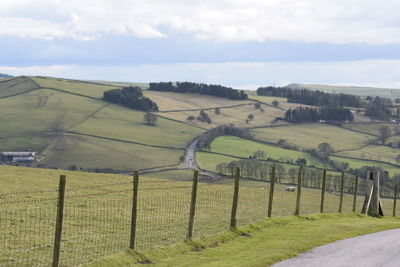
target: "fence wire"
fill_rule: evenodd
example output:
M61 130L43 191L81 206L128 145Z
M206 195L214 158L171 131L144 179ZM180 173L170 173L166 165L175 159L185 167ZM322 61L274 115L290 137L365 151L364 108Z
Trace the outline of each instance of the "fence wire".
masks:
M116 183L87 186L67 187L65 198L63 227L61 245L60 266L77 266L128 248L130 243L132 210L133 200L132 181L124 181ZM35 191L0 193L0 266L48 266L52 263L57 207L58 190L44 190ZM167 246L184 240L187 234L192 188L192 182L153 179L140 181L137 214L136 250L143 251L160 246ZM230 229L232 203L234 187L232 178L228 183L219 184L199 183L194 221L193 237L195 238L224 231ZM271 177L241 179L240 185L237 210L237 225L244 225L267 219ZM284 175L279 174L276 178L273 200L272 217L294 215L297 196L297 174ZM323 171L305 167L301 173L302 181L300 204L300 214L318 213L320 209ZM341 192L341 174L328 172L326 182L324 212L338 212ZM343 201L342 212L352 212L356 177L345 173L343 189ZM391 215L393 207L394 186L390 184L381 184L382 203L385 215ZM360 213L368 188L368 180L359 178L356 211ZM396 210L400 212L399 203Z

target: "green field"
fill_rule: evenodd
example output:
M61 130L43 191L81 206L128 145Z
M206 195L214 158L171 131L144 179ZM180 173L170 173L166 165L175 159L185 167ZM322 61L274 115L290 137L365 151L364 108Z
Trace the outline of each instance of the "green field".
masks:
M236 233L228 232L214 237L206 238L190 243L181 244L170 248L154 250L144 254L137 254L126 251L98 261L89 265L94 267L107 266L134 266L141 265L146 260L154 266L225 266L229 267L242 266L269 266L279 261L296 256L312 248L334 241L369 233L398 228L399 222L398 218L389 218L379 219L357 215L345 215L334 214L330 215L311 215L304 217L286 217L266 221L247 227L240 227Z
M379 136L379 128L386 126L387 127L391 130L391 134L394 135L394 129L398 127L399 127L399 125L394 123L350 123L352 124L347 124L342 127L362 132L368 134L376 136Z
M274 159L280 160L285 162L291 160L295 161L299 158L305 158L308 164L312 164L317 166L321 165L322 166L321 162L310 155L304 152L286 149L278 147L279 146L265 144L232 136L217 137L211 145L211 152L215 152L234 156L248 158L254 154L257 150L261 150L265 152L267 157L271 157Z
M275 127L254 129L253 131L255 139L269 142L277 143L280 139L284 139L288 142L297 145L300 149L316 148L321 143L326 142L333 146L335 150L352 149L361 147L374 138L368 135L347 130L334 126L317 123L315 124L303 124Z
M399 153L400 155L400 150L398 149L392 148L388 146L374 145L370 145L357 150L354 150L344 151L337 153L337 155L357 158L361 159L365 159L382 161L391 163L395 164L399 164L400 163L396 161L396 157Z
M132 190L132 177L121 175L74 172L69 171L0 166L0 181L2 185L0 192L0 263L8 262L11 256L14 263L21 266L24 260L29 260L29 264L40 264L47 265L52 258L51 251L53 239L58 180L60 174L67 174L67 184L61 265L75 265L94 260L126 249L129 243L129 232ZM190 205L191 173L175 171L158 178L148 175L140 175L137 241L137 250L143 252L156 248L178 243L184 240L186 235L188 210ZM232 204L233 182L230 178L211 183L201 176L198 193L194 233L195 238L212 235L229 229L230 210ZM239 225L245 225L266 219L266 206L268 199L269 183L242 180L241 185L237 217ZM273 217L292 215L295 207L296 194L285 191L286 186L277 184L275 188ZM320 190L307 188L303 188L301 207L301 214L315 213L319 211ZM335 212L338 208L339 200L337 195L326 193L325 212ZM343 212L351 212L353 196L345 194ZM384 212L389 215L391 208L391 199L384 199ZM364 199L358 197L358 209ZM179 181L173 181L179 176Z
M117 87L71 80L40 77L20 77L0 83L0 124L2 131L0 135L0 144L1 150L33 150L45 153L44 158L37 163L41 166L64 168L74 165L84 168L110 168L122 170L139 169L178 164L187 142L202 133L202 129L160 117L156 126L149 126L143 123L143 113L104 102L100 99L104 91Z
M286 149L273 145L265 144L237 137L229 136L217 137L211 145L211 152L221 153L222 155L207 153L197 153L197 159L200 167L208 170L215 171L215 167L220 163L233 161L238 159L233 157L248 158L256 151L260 150L264 151L268 157L283 162L291 161L295 162L299 158L305 158L307 161L307 165L313 165L321 168L325 166L325 164L306 152ZM355 159L347 158L331 155L329 159L339 162L345 162L349 164L349 168L360 168L364 166L379 166L388 171L391 176L400 173L399 168L385 163L367 160L367 158L363 159ZM294 165L282 164L290 169ZM356 153L361 150L355 150L353 151L348 151L348 153ZM389 148L382 147L383 151ZM344 152L338 153L343 154Z
M400 97L400 90L396 89L382 88L367 87L345 86L326 85L316 84L289 84L288 87L295 88L303 88L313 90L318 90L330 93L340 93L351 94L365 97L370 96L374 97L376 96L388 98L392 98L392 99Z

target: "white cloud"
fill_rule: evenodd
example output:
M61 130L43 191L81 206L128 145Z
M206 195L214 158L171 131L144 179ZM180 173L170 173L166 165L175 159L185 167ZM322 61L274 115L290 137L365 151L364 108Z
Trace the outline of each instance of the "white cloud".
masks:
M47 39L60 38L71 38L88 40L111 34L136 36L142 38L159 38L174 34L186 33L194 35L198 38L220 41L266 41L270 40L345 43L360 42L375 44L380 43L400 43L400 18L397 13L400 8L400 0L338 0L334 1L328 0L202 0L87 0L0 0L0 35L14 35L26 37Z
M70 78L81 79L141 82L162 81L189 81L210 83L227 85L237 88L255 89L259 86L272 85L285 85L289 83L301 83L322 84L383 87L400 89L400 60L368 60L366 61L332 62L281 62L215 63L150 64L131 66L88 66L68 65L46 66L16 67L0 66L0 73L6 73L14 75L37 75Z

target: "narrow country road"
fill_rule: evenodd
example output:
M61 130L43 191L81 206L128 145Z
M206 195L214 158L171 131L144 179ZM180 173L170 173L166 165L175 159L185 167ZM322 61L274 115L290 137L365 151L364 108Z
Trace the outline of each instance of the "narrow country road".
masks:
M196 150L197 144L199 140L197 137L187 148L184 161L186 169L187 168L195 169L197 170L198 168L195 157Z
M303 253L296 257L278 263L272 266L275 267L357 267L400 266L400 229L394 229L361 236L334 242L326 245L320 246Z

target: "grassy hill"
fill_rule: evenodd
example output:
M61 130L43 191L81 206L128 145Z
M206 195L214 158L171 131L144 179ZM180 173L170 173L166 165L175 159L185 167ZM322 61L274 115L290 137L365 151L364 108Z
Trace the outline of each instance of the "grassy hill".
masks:
M333 93L343 93L356 95L361 96L377 96L389 98L400 98L400 89L381 88L371 87L344 86L325 85L317 84L306 84L294 83L286 86L287 87L295 89L301 89L301 88L313 90L318 90Z
M2 130L0 140L1 150L36 150L47 155L38 163L42 166L64 168L73 165L84 168L112 168L122 170L140 169L177 164L188 141L203 132L201 129L182 123L159 117L157 126L149 126L143 123L143 113L101 101L103 92L117 87L95 83L43 77L18 77L0 83L0 110L1 114L0 123Z

